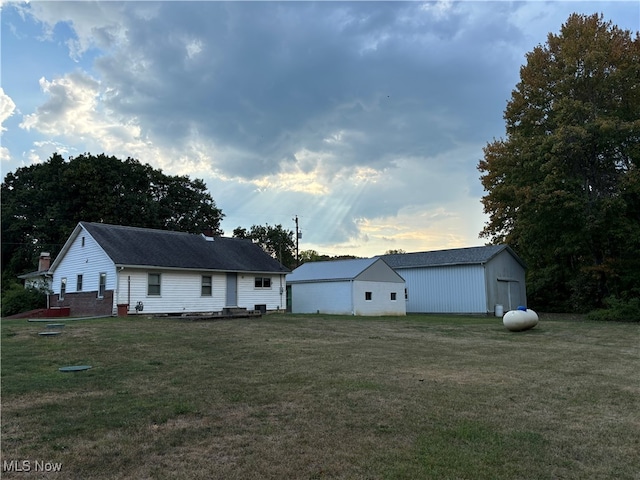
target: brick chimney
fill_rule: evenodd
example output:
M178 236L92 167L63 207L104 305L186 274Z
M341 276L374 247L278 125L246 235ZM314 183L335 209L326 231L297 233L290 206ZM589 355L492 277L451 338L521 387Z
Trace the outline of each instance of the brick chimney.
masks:
M47 271L50 267L51 261L51 257L49 252L43 252L40 254L38 266L38 271Z

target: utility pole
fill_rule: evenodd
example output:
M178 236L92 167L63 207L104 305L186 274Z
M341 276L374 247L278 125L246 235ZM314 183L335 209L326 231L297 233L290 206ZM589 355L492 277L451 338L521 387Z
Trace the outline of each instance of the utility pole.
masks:
M299 266L299 241L302 237L302 232L299 231L299 225L298 216L296 215L293 220L295 221L296 229L296 266Z

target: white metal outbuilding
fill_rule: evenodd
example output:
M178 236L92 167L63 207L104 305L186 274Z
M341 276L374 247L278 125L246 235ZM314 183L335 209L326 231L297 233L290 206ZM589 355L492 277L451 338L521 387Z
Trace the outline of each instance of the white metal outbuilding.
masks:
M526 306L525 264L508 245L491 245L485 246L401 254L385 255L381 257L407 282L407 313L441 313L480 314L493 313L501 307L505 311L516 309L519 305Z
M378 316L385 315L406 315L405 294L405 281L380 257L365 259L341 260L321 262L308 262L297 268L286 277L288 297L288 304L292 313L313 313Z

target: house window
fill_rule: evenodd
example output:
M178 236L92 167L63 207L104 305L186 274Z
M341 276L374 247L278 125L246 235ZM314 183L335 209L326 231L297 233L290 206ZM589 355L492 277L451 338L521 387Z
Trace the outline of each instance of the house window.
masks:
M369 301L372 300L372 292L365 292L365 300Z
M157 273L148 273L148 296L157 296L161 295L161 274Z
M77 292L81 292L83 287L83 276L82 274L78 274L77 277L77 281L76 290Z
M83 237L85 236L81 237L81 246L84 247L85 245L85 237Z
M408 289L405 288L404 292L405 296L405 300L408 300Z
M390 295L390 300L392 301L396 301L397 297L397 293L395 292L391 292Z
M201 295L204 296L212 296L212 277L210 276L202 276L201 289Z
M106 286L106 278L107 274L103 272L99 274L99 281L98 296L99 298L103 298L105 294Z
M62 300L64 297L66 293L66 290L67 278L61 278L60 291L59 299Z
M269 277L255 277L255 288L271 288L271 278Z

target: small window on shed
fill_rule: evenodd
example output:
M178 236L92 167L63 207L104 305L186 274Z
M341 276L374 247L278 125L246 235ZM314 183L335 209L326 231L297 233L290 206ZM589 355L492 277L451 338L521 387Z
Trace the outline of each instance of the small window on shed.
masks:
M372 292L365 292L365 300L369 301L372 300Z
M390 300L392 301L396 301L397 297L397 293L395 292L391 292L390 295Z

